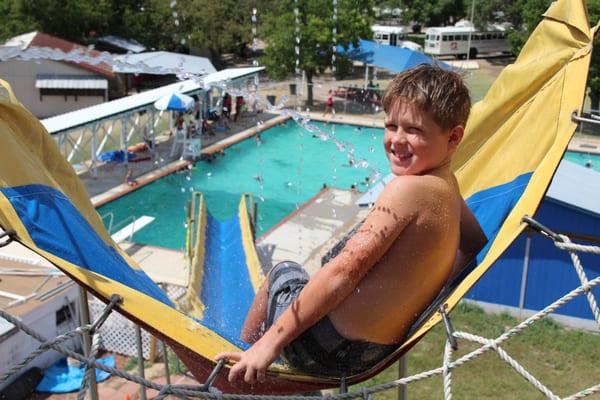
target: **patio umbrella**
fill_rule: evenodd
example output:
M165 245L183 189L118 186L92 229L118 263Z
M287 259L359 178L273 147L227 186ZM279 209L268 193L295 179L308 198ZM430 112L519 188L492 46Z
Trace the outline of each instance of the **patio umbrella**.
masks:
M155 108L159 110L164 110L185 111L189 110L194 104L194 99L187 95L175 92L163 96L157 100L154 104Z

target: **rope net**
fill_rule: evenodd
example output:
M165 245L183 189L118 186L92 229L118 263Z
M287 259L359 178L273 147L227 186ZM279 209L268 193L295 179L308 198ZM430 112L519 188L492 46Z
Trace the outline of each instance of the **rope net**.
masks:
M183 398L196 398L234 400L263 400L348 399L361 398L368 400L375 394L436 376L442 376L444 398L448 400L452 399L452 374L453 370L474 360L490 351L494 352L537 390L549 399L560 399L569 400L580 399L600 392L600 382L565 397L558 396L505 351L501 346L509 339L515 336L578 296L582 295L586 297L598 328L600 329L600 310L592 289L600 284L600 276L588 279L578 255L579 252L600 254L600 247L572 243L568 236L553 234L549 235L542 231L545 236L554 241L556 247L569 253L574 269L580 281L580 285L533 315L509 329L496 338L488 338L462 331L450 332L445 347L441 366L437 368L385 383L363 388L359 390L335 394L325 394L320 396L278 395L246 395L222 393L211 384L223 365L221 361L205 383L196 385L163 385L100 363L95 360L99 341L98 328L106 319L118 301L118 296L114 296L103 312L93 323L84 325L50 340L42 336L4 310L0 310L1 317L39 342L39 347L22 360L0 376L0 385L15 375L37 356L48 350L54 350L79 361L86 366L87 372L81 386L79 398L82 398L87 390L92 368L98 369L139 384L159 392L155 399L163 399L170 394ZM92 347L88 357L73 351L61 344L69 339L84 335L92 335ZM452 342L457 339L479 344L477 349L454 359Z

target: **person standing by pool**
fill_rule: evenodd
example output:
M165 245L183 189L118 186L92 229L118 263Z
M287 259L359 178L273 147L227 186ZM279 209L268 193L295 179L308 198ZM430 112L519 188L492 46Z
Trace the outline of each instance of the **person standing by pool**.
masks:
M333 92L330 88L328 95L325 106L325 110L323 114L323 118L327 113L332 113L332 115L335 115L334 103L333 96Z
M417 317L427 308L451 276L461 269L485 244L486 238L477 221L461 197L456 179L450 168L452 157L462 139L471 104L468 91L460 75L431 65L423 65L396 75L383 99L386 113L383 145L392 173L397 176L387 184L366 219L337 255L324 265L312 278L295 262L282 262L271 270L264 285L258 292L242 330L241 339L254 344L244 353L219 353L215 359L228 359L236 362L229 372L229 380L233 382L239 379L252 383L264 381L267 368L279 355L294 368L304 373L334 376L346 376L366 371L381 361L396 349Z
M232 105L231 96L227 93L225 93L223 97L223 101L222 114L223 115L227 118L229 123L231 109L232 111Z

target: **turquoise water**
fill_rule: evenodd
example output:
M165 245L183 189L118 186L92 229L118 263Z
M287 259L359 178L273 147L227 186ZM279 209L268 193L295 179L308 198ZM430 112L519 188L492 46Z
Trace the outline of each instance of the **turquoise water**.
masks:
M237 210L241 194L250 191L258 205L259 216L257 226L257 236L262 234L317 193L324 183L331 187L349 189L354 183L361 192L366 190L365 178L374 176L375 170L387 175L388 167L382 145L383 129L361 128L347 125L311 123L323 132L336 138L337 146L334 140L322 140L293 121L289 121L285 126L276 126L262 133L262 144L253 139L241 142L225 150L225 155L219 156L211 162L199 161L192 169L170 175L99 208L100 216L113 212L115 224L132 216L138 217L145 215L156 217L155 221L136 233L133 238L134 242L179 249L184 245L186 205L193 191L203 192L209 211L220 220L233 215ZM355 165L365 165L364 160L369 164L369 168L354 168L349 162L349 154L353 154Z
M227 218L236 213L241 193L250 192L258 204L259 214L256 234L261 235L319 191L324 183L331 187L349 189L354 183L361 192L366 190L365 178L373 176L375 171L380 171L384 177L389 169L382 147L383 129L361 128L348 125L311 123L323 132L336 138L338 144L333 140L323 141L291 120L284 126L277 126L261 133L262 144L250 138L225 150L225 155L219 156L211 162L199 161L192 169L170 175L99 208L100 216L113 212L115 224L133 216L138 217L145 215L156 217L155 221L138 231L132 241L181 250L184 244L186 204L194 190L204 194L210 212L219 219ZM591 164L592 168L600 172L600 155L572 152L567 152L564 158L581 165ZM349 162L349 153L355 161L364 160L371 166L365 169L351 166Z
M580 165L589 167L596 171L600 172L600 154L594 154L578 152L574 152L570 151L565 153L563 159L573 162Z

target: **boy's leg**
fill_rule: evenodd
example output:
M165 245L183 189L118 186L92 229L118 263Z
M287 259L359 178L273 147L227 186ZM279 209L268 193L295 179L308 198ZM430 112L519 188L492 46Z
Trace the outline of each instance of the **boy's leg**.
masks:
M267 319L268 299L269 279L266 278L256 295L246 318L240 334L240 339L250 344L254 343L262 336L264 327Z
M292 302L309 279L308 275L299 264L289 261L283 261L274 266L267 275L265 281L259 289L252 304L245 321L240 334L240 338L246 342L251 344L256 342L261 337L264 332L280 315Z

